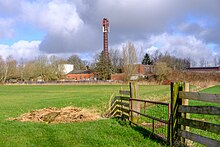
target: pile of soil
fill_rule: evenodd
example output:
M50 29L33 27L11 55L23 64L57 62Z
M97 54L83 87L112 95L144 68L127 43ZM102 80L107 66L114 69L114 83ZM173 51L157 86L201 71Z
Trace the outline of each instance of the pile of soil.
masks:
M96 113L94 110L84 109L72 107L59 108L51 107L49 108L45 108L37 110L34 110L28 113L23 114L20 116L16 118L10 118L10 120L17 120L23 122L37 122L54 123L62 123L79 122L90 121L94 121L100 118L101 118L100 114Z

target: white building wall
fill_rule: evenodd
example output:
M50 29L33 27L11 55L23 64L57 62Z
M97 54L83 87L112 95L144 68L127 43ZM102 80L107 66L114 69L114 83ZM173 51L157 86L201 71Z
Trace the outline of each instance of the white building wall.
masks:
M59 65L59 70L64 74L66 74L72 71L73 69L74 71L74 65L70 64L63 64Z

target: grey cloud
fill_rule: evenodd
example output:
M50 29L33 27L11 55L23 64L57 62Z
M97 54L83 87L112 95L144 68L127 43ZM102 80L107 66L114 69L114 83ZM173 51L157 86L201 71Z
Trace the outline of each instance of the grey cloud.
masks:
M18 0L20 1L14 0L1 0L0 3L0 14L4 16L10 16L14 17L13 16L18 14L20 10L21 6L24 1L25 0Z
M45 0L38 0L33 2L29 2L26 0L22 0L22 12L20 17L23 21L31 24L44 30L47 34L40 45L40 50L49 53L90 53L98 51L102 48L102 26L101 22L103 17L107 17L110 21L110 31L109 36L110 42L110 46L115 46L128 40L137 41L145 41L152 35L159 35L164 32L171 33L179 32L189 36L193 36L206 42L210 42L220 44L220 17L218 16L220 13L220 0L214 0L210 1L204 0L192 0L188 1L178 0L119 0ZM202 26L197 23L191 23L186 21L188 15L194 15L206 19L213 22L213 25L206 27ZM186 43L186 47L192 47L185 42L180 39L175 41L174 45L179 44L183 44L180 48ZM175 25L174 30L169 30L170 25ZM60 7L53 7L53 4L56 4ZM202 49L207 50L204 46ZM176 50L172 50L177 54ZM0 3L0 9L1 7L1 1Z

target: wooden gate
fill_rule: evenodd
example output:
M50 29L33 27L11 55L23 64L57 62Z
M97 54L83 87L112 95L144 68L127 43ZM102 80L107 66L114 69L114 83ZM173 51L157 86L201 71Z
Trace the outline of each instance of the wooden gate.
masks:
M120 96L116 96L111 102L111 108L109 114L114 117L119 117L123 119L127 119L132 124L143 127L145 130L149 135L149 137L156 138L160 139L170 145L170 108L171 108L169 103L164 102L160 102L140 99L138 95L138 86L134 83L130 83L130 89L129 91L125 91L121 90L119 92Z

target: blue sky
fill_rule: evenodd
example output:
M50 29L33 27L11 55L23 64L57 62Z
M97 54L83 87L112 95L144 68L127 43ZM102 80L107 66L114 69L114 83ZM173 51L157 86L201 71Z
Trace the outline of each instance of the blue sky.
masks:
M134 43L137 48L142 48L144 53L148 52L152 55L157 49L161 52L168 52L172 55L183 58L189 58L194 59L198 64L200 59L206 59L210 66L213 65L213 60L220 58L220 17L217 15L220 14L220 0L165 0L104 0L46 0L0 0L0 55L4 58L11 55L18 60L22 58L29 60L33 59L37 56L43 54L48 55L56 55L63 58L67 58L73 54L79 54L82 58L90 60L96 53L101 51L102 47L102 29L101 22L103 17L107 17L110 22L109 44L111 48L121 48L126 42L130 41Z

